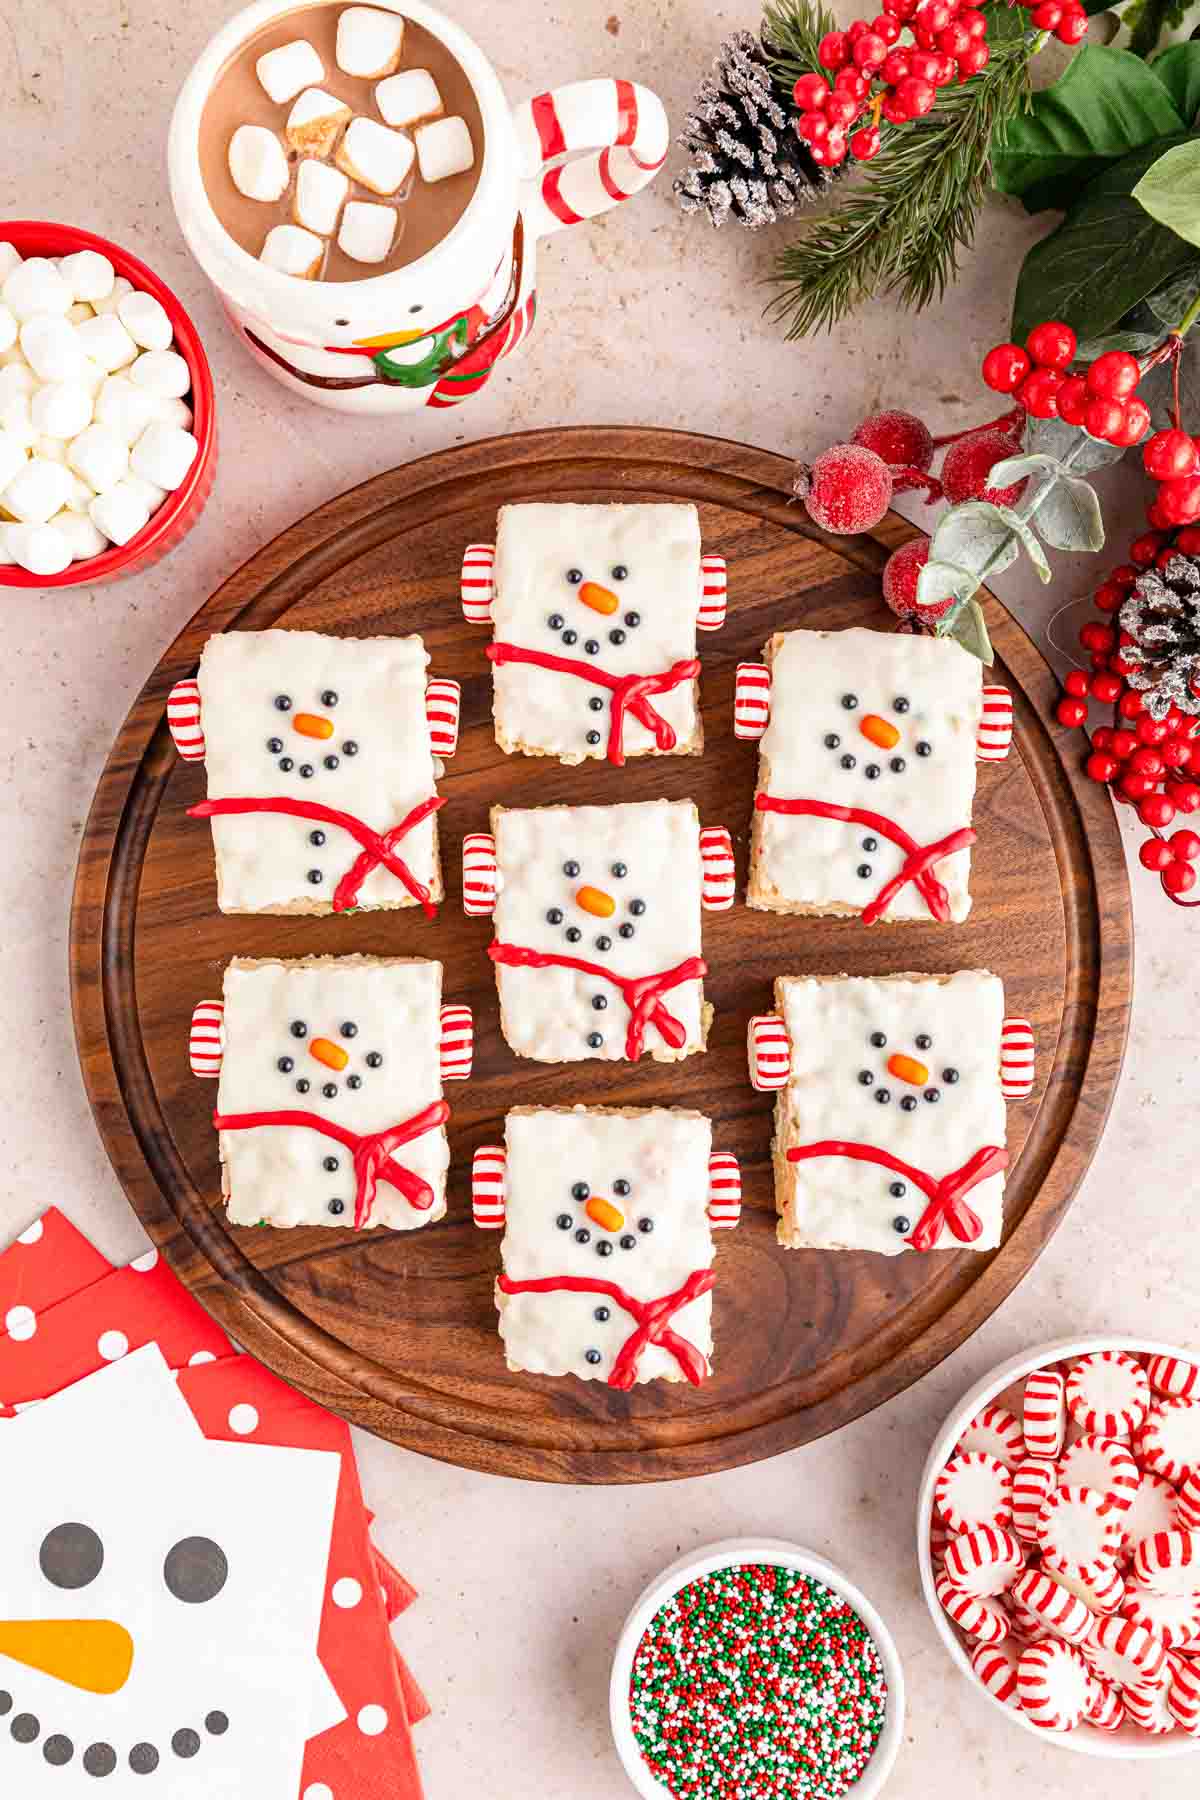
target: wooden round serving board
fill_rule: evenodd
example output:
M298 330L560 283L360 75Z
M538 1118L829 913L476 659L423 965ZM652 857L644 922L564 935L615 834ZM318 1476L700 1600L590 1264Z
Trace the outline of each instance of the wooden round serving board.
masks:
M422 1452L493 1473L564 1481L637 1481L706 1473L780 1452L833 1430L914 1382L983 1321L1029 1268L1061 1219L1097 1145L1121 1066L1131 983L1130 901L1121 845L1105 790L1083 779L1051 719L1057 684L1030 641L993 599L987 610L1001 679L1014 691L1017 755L979 769L972 913L966 925L876 925L751 913L741 902L757 747L731 735L733 671L781 627L890 626L877 579L888 552L914 532L895 514L861 539L827 538L789 498L786 460L733 442L649 429L560 429L471 444L387 473L325 505L260 551L202 607L152 674L115 742L86 825L74 897L71 974L82 1074L105 1145L135 1210L188 1287L240 1342L299 1389L370 1430ZM223 916L217 911L209 828L184 814L204 793L203 767L177 761L165 724L165 698L213 632L283 625L347 635L420 631L436 672L463 683L463 739L441 787L446 901L434 924L413 910L337 918ZM1005 1244L996 1252L896 1256L786 1251L777 1246L769 1150L773 1101L748 1087L744 1043L748 1015L768 1009L777 973L931 971L983 966L1004 977L1008 1010L1033 1020L1040 1054L1034 1099L1010 1106ZM451 1088L449 1217L414 1233L229 1228L220 1205L213 1085L189 1076L186 1035L193 1002L217 993L230 956L353 953L432 956L444 962L446 996L475 1009L474 1078ZM492 1307L499 1238L472 1228L468 1175L473 1149L501 1137L507 1107L527 1102L697 1106L713 1117L715 1145L740 1157L746 1205L739 1230L718 1234L714 1374L701 1389L658 1382L621 1395L601 1384L507 1373ZM739 904L705 919L706 993L717 1009L707 1052L679 1063L536 1065L516 1059L500 1038L487 920L466 920L460 907L460 840L487 825L488 806L693 797L705 822L730 826L738 859ZM621 770L504 756L492 740L487 632L464 625L457 596L462 546L493 537L498 505L514 500L693 500L707 548L729 559L729 622L703 642L704 757L639 760Z

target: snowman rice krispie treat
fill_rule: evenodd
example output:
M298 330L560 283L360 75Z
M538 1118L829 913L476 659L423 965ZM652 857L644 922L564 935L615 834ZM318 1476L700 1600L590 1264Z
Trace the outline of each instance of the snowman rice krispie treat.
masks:
M1034 1082L1034 1038L1027 1020L1005 1017L1003 983L989 972L974 970L945 975L902 974L876 978L782 976L775 984L776 1013L752 1018L749 1029L750 1082L759 1091L778 1090L773 1150L779 1242L790 1248L863 1249L891 1255L911 1249L992 1249L1000 1243L1006 1150L1006 1100L1028 1097Z
M739 664L735 694L735 736L761 739L759 782L753 817L748 904L753 908L790 913L860 915L862 919L962 921L970 911L969 876L976 760L1003 761L1011 740L1012 699L1005 688L983 686L981 663L952 640L855 628L835 632L800 630L776 634L766 646L764 664Z
M236 959L225 970L223 1000L201 1002L194 1010L188 1051L193 1074L219 1080L215 1115L227 1212L233 1224L310 1225L415 1229L444 1216L448 1152L443 1081L470 1076L474 1032L469 1008L442 1004L442 965L431 960L354 956L293 961Z
M543 1062L638 1059L645 1049L656 1060L676 1060L704 1049L712 1008L704 1001L700 911L730 908L734 895L734 865L729 833L719 827L702 828L693 802L660 800L607 806L492 809L492 834L468 834L463 845L464 906L469 915L495 915L495 936L487 951L496 966L503 1035L514 1052Z
M196 679L176 683L168 702L168 723L181 756L207 764L208 798L188 811L212 822L219 906L223 912L326 913L419 905L431 916L442 893L435 815L442 803L434 787L457 743L460 692L457 682L427 679L428 658L420 637L338 638L311 632L273 630L217 634L206 642Z
M740 1174L735 1157L711 1151L711 1122L701 1113L680 1109L515 1108L507 1114L504 1146L483 1146L474 1155L472 1175L473 1216L478 1227L504 1230L495 1299L509 1369L551 1375L571 1374L621 1389L654 1379L700 1383L710 1370L713 1229L734 1227L740 1215Z
M698 513L690 504L537 504L508 505L499 510L496 544L472 544L465 553L462 574L462 607L468 622L493 625L494 716L497 742L506 752L554 756L567 765L604 757L618 766L629 756L702 752L695 631L719 629L725 618L725 559L702 555Z

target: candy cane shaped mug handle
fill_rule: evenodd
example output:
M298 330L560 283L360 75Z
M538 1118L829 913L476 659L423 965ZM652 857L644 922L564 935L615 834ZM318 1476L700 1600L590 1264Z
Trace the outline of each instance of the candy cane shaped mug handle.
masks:
M776 1014L754 1016L750 1019L748 1029L748 1058L750 1083L756 1092L767 1092L783 1088L789 1079L791 1054L790 1043L783 1018Z
M205 738L201 722L201 697L197 682L193 678L175 683L167 700L167 718L168 726L178 754L184 760L203 761L206 750Z
M441 1078L443 1082L453 1079L465 1080L471 1076L473 1063L473 1019L471 1009L463 1005L443 1005L440 1010L440 1037L439 1050Z
M736 1227L740 1219L742 1190L740 1168L737 1159L731 1153L713 1152L709 1158L709 1190L706 1214L713 1229L726 1229Z
M189 1062L192 1074L203 1079L217 1079L222 1067L224 1040L223 1023L224 1006L221 1000L206 1000L198 1003L193 1010L189 1034Z
M505 1188L506 1152L502 1146L486 1145L476 1149L472 1160L471 1187L473 1222L478 1228L488 1230L503 1229L505 1222Z
M602 78L574 82L536 96L513 109L520 168L525 183L524 216L535 236L543 236L598 215L634 195L651 180L666 159L670 129L661 100L650 89L624 80Z

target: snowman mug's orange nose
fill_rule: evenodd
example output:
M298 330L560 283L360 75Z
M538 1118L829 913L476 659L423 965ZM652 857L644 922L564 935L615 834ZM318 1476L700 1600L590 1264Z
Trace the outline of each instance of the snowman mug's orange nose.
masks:
M294 716L293 727L300 735L319 740L327 740L333 735L334 729L333 721L323 716L304 713L299 713Z
M610 615L616 612L620 603L618 597L610 590L596 583L588 581L582 584L578 591L578 597L583 604L603 615Z
M124 1686L132 1669L134 1646L129 1632L117 1622L103 1619L32 1620L0 1621L0 1655L87 1692L103 1695L114 1694Z
M877 715L867 713L860 722L859 731L871 742L881 749L891 749L899 742L900 736L899 730L891 723Z
M585 885L578 889L575 896L576 903L583 910L596 917L609 918L614 914L616 907L614 899L604 891L591 886Z
M592 1221L603 1229L612 1232L620 1230L625 1222L624 1216L616 1206L602 1197L592 1196L588 1201L584 1211Z
M929 1080L929 1072L926 1066L917 1060L903 1054L894 1054L889 1059L887 1065L888 1072L895 1078L914 1086L923 1086Z
M319 1037L312 1040L310 1046L310 1053L313 1058L332 1070L339 1071L345 1069L349 1060L348 1053L339 1045L325 1038Z

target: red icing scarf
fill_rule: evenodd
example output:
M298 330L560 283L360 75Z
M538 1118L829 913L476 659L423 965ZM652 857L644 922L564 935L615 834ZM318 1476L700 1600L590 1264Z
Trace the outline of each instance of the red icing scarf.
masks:
M501 1272L497 1285L505 1294L573 1292L594 1294L609 1298L636 1321L636 1329L623 1344L615 1360L607 1385L626 1392L634 1385L642 1352L649 1344L660 1345L674 1357L686 1379L698 1387L709 1373L706 1359L696 1346L671 1329L670 1321L683 1307L711 1290L716 1278L711 1270L695 1270L676 1291L651 1302L638 1301L614 1283L601 1279L568 1275L528 1280L514 1280Z
M307 1110L289 1110L226 1114L214 1111L213 1122L219 1132L268 1127L297 1127L311 1130L334 1140L351 1152L356 1182L354 1229L361 1229L367 1224L380 1178L398 1191L416 1211L426 1211L432 1206L434 1195L427 1181L396 1161L391 1152L447 1122L450 1110L445 1100L436 1101L406 1120L376 1133L359 1134Z
M354 908L364 879L379 865L388 868L431 919L437 915L426 884L418 881L394 847L415 827L445 804L445 799L434 794L414 807L404 818L382 835L349 813L313 802L286 797L221 798L203 801L188 809L189 816L200 818L268 813L308 819L344 830L362 846L361 853L339 881L333 899L334 913Z
M698 956L689 957L666 972L639 977L625 977L597 964L568 955L531 949L494 941L488 947L487 954L495 963L510 967L544 968L553 966L572 969L605 981L619 988L630 1013L625 1050L627 1060L636 1061L642 1053L646 1023L653 1023L666 1043L674 1049L682 1049L687 1041L686 1028L666 1009L661 995L688 980L701 979L707 972L707 964Z
M652 733L659 752L673 751L677 741L675 730L650 703L647 696L667 692L698 675L701 663L695 658L680 660L660 674L615 676L587 662L502 642L487 645L486 654L496 665L526 664L578 678L608 690L612 695L607 759L616 766L625 765L624 724L627 711Z
M960 1168L938 1180L880 1148L838 1140L824 1140L786 1150L786 1157L792 1164L823 1157L841 1157L876 1164L909 1180L926 1195L929 1203L906 1243L922 1253L935 1248L944 1225L961 1244L974 1243L982 1233L982 1221L967 1204L964 1196L979 1183L1006 1168L1009 1160L1006 1149L990 1145L980 1149Z
M869 925L881 918L895 895L911 881L915 884L925 900L932 917L942 923L950 919L949 897L945 888L932 873L932 864L976 842L976 833L969 827L960 829L927 846L921 846L900 826L883 815L865 809L843 806L818 800L780 798L760 792L755 797L756 811L781 814L822 817L848 823L856 823L885 837L905 853L906 860L900 871L882 886L875 898L862 910L862 921Z

